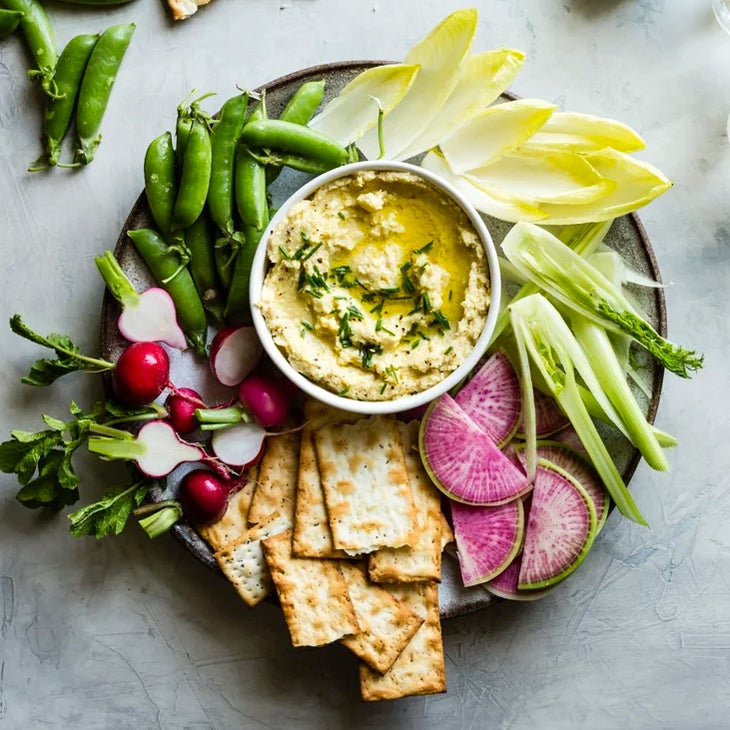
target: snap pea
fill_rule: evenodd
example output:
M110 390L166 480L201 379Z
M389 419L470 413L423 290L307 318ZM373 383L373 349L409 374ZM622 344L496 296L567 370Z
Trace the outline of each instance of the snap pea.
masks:
M79 88L76 118L78 145L76 159L78 163L85 165L90 163L101 140L100 130L101 124L119 68L131 40L135 27L134 23L111 26L101 34L91 54Z
M246 146L240 145L236 153L235 174L235 191L237 210L244 224L260 231L264 229L268 222L269 214L267 196L266 168L255 159Z
M210 181L212 158L211 137L206 123L199 119L193 119L183 156L181 168L179 172L177 197L174 206L172 220L172 230L179 230L189 227L200 215L205 207Z
M234 234L233 203L234 173L236 154L236 148L246 115L248 103L248 93L242 93L227 100L221 108L218 120L211 135L211 147L212 153L210 183L207 198L208 208L212 220L228 238Z
M267 174L267 181L270 185L283 167L289 167L295 170L311 174L320 174L339 166L322 160L289 153L269 154L262 154L251 151L252 156L261 164L266 166Z
M144 160L144 175L146 196L152 217L159 231L166 237L170 235L177 188L175 162L175 151L171 133L169 131L160 135L151 142L147 148Z
M129 230L128 235L140 255L145 262L156 281L169 293L175 305L178 321L193 348L199 355L204 356L207 332L207 320L203 304L190 272L178 251L170 247L157 231L150 229Z
M335 166L341 165L348 161L349 153L346 148L328 136L306 126L279 119L268 119L249 122L245 125L241 134L241 142L251 147L267 149L273 152L284 152L320 160Z
M46 103L44 112L43 139L46 156L29 168L31 170L45 169L58 164L61 151L61 145L71 122L76 104L80 83L92 52L99 38L98 34L82 34L71 39L64 48L59 57L54 77L59 94L58 98L49 98Z
M262 235L262 231L246 225L244 231L246 238L246 243L241 246L236 257L230 286L226 303L225 314L227 321L238 322L246 324L251 322L250 301L249 297L251 266L257 247Z
M0 4L7 10L23 13L19 25L38 68L28 71L30 78L39 79L44 92L53 97L58 95L55 82L53 77L57 61L57 49L54 31L43 5L37 0L0 0Z
M18 27L21 20L24 16L24 12L13 10L0 9L0 38L7 36L14 32Z
M298 124L306 125L311 119L317 109L323 98L325 86L325 80L318 80L316 81L311 81L301 84L288 100L278 118L282 120Z
M218 324L222 322L224 303L219 279L214 258L214 246L213 225L208 215L204 212L190 227L185 230L184 239L190 254L189 269L205 309Z
M193 90L190 95L179 104L177 108L177 114L175 130L175 140L176 162L179 169L182 165L182 161L194 119L198 119L210 125L212 117L201 108L200 104L204 99L214 95L214 92L208 92L190 102L190 100L197 92L197 90Z

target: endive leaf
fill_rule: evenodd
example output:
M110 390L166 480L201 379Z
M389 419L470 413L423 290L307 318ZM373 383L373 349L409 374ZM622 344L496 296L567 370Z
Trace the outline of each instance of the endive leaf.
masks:
M567 149L579 152L595 151L605 147L610 147L622 152L631 152L644 149L646 145L643 139L630 127L615 120L586 114L570 112L555 112L545 124L528 142L529 147L542 150Z
M457 11L448 16L421 41L410 50L403 62L408 65L419 65L420 69L411 88L399 104L383 120L384 158L389 159L400 159L400 153L426 128L453 91L458 82L461 62L469 51L476 29L478 15L476 9L470 8ZM367 159L375 159L381 156L377 129L371 129L359 139L358 147Z
M468 56L463 60L460 68L458 82L452 93L421 134L398 155L402 159L408 159L434 147L460 125L491 104L509 87L524 63L525 55L522 51L507 49L498 49Z
M421 166L439 175L464 195L478 211L502 220L512 221L523 220L535 222L544 220L547 216L536 206L528 201L521 200L504 195L496 195L479 188L463 176L455 174L449 167L445 159L438 152L430 151L423 159Z
M357 140L369 129L376 125L380 109L384 115L388 114L406 95L418 73L419 66L415 64L389 64L368 69L359 74L343 88L341 92L328 103L321 112L310 121L309 126L335 139L343 145L347 145Z
M478 187L492 194L506 194L514 198L540 202L585 203L591 202L612 191L617 183L601 177L583 157L573 152L530 150L521 147L511 153L505 154L490 165L468 172L464 176Z
M612 149L606 148L601 150L585 154L586 161L603 177L615 182L616 186L612 192L590 203L565 205L555 202L540 204L541 209L550 217L544 223L560 224L607 220L611 218L615 218L643 207L670 188L673 183L657 169L648 163Z
M450 167L457 174L483 167L493 162L506 153L516 148L526 141L544 125L555 109L555 105L539 99L520 99L489 107L458 127L453 133L440 142L440 148Z

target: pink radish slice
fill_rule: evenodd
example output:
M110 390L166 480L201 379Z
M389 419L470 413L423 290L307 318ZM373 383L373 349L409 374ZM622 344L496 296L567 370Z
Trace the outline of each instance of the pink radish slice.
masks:
M596 515L592 501L581 486L563 470L541 459L538 463L525 535L518 585L519 589L533 589L546 587L560 581L575 570L588 552L596 533Z
M174 348L182 350L186 349L188 344L184 334L178 323L174 302L166 291L157 287L151 287L140 293L133 301L125 301L123 310L117 321L119 332L128 340L134 342L163 342Z
M533 601L541 598L553 591L555 586L539 589L527 590L518 588L518 580L522 559L522 555L517 555L513 561L500 573L490 581L483 585L491 594L510 600L527 601Z
M234 387L239 385L254 369L261 357L263 349L254 328L250 326L229 327L219 331L214 337L211 343L209 359L211 368L218 381L225 386Z
M533 388L533 395L535 404L536 424L536 433L538 438L550 435L563 428L570 423L567 417L563 412L553 397ZM525 425L522 421L517 429L517 433L524 435L525 431Z
M463 583L467 587L488 581L503 571L512 561L520 550L524 528L524 518L523 505L521 499L515 499L502 505L494 506L474 506L451 502L452 524L456 542L458 560Z
M419 446L423 462L432 479L441 490L454 500L474 505L495 505L507 502L529 491L531 486L525 475L503 454L489 436L479 429L448 394L444 394L431 404L421 423L419 438Z
M571 448L575 451L583 455L587 456L587 452L585 448L573 426L570 424L550 435L550 440L552 441L561 443Z
M495 352L489 358L465 385L454 397L455 401L480 428L500 447L508 442L517 429L521 419L522 405L520 384L515 371L507 357L501 352Z
M551 441L538 441L537 446L537 457L559 467L575 479L583 488L592 501L596 512L597 524L597 531L601 529L607 517L610 506L610 498L603 486L599 476L587 459L565 444ZM518 456L523 457L524 453L518 450Z
M211 439L211 448L214 454L222 461L230 466L242 468L256 462L262 453L266 432L264 428L258 424L252 423L239 423L229 427L213 431Z

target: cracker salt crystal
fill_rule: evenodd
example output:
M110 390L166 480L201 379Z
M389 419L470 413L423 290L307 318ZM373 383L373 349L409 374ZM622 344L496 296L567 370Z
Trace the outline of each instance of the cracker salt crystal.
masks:
M356 634L341 639L341 643L348 648L371 667L382 674L389 669L423 622L423 618L383 588L368 581L364 567L359 563L343 560L340 564L361 630Z
M364 701L390 700L409 696L441 693L446 691L445 663L438 600L438 585L435 581L422 583L394 584L388 588L392 593L424 618L424 622L390 668L381 674L362 662L359 667L359 675L361 695Z
M395 416L374 416L351 424L328 424L313 432L315 447L334 546L352 555L369 553L381 547L400 547L411 542L418 527L412 493Z
M292 555L291 546L292 534L289 530L263 540L262 545L271 576L277 592L284 616L294 646L319 646L336 641L347 635L357 633L360 629L346 583L337 560L301 558Z

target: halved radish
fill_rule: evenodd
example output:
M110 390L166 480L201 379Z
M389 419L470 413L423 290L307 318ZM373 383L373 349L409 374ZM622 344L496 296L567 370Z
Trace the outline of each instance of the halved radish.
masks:
M538 438L548 436L565 427L570 423L567 417L560 408L557 402L553 397L533 388L533 394L535 406L536 424L536 434ZM522 421L517 429L517 434L525 435L525 425Z
M431 404L422 420L419 435L419 447L423 463L435 483L443 492L456 501L474 505L492 505L503 504L531 490L531 485L524 474L503 454L489 436L477 426L448 394L444 394Z
M537 467L531 504L526 529L518 585L519 589L532 589L545 587L559 582L576 569L588 552L596 533L596 514L593 503L584 490L568 473L540 458Z
M505 354L498 351L491 355L467 383L454 395L454 400L481 429L500 447L507 443L514 434L521 420L522 406L521 388L516 372Z
M521 546L524 529L524 518L523 503L519 498L502 505L492 506L474 506L451 502L452 524L456 541L457 555L463 584L467 587L491 580L505 569L517 555Z
M518 554L506 568L490 581L483 585L491 594L510 600L529 601L540 599L554 590L555 585L544 588L528 590L518 588L518 582L519 574L522 561L522 556Z
M209 359L211 368L218 381L225 386L234 387L239 385L254 369L261 357L263 350L262 346L254 328L250 326L235 326L220 330L214 337L211 343Z
M211 439L211 448L214 454L227 465L240 468L247 466L256 462L262 453L266 432L264 428L255 422L242 422L231 426L213 431Z

